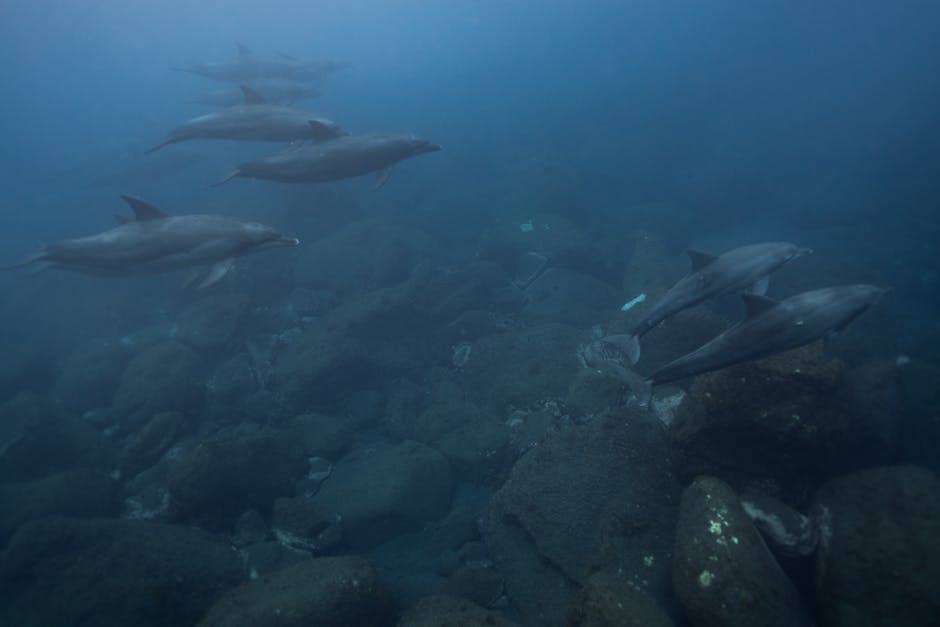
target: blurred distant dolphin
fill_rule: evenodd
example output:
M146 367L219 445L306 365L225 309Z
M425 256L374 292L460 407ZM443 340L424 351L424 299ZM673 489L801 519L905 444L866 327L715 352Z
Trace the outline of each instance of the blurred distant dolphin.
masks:
M274 57L263 57L255 54L243 45L238 44L238 56L229 61L216 63L203 63L184 68L175 68L178 70L225 82L244 83L256 80L276 78L298 81L312 81L320 79L332 72L348 67L348 64L333 61L303 62L286 55Z
M290 80L277 78L254 80L244 86L257 93L268 103L273 104L290 105L298 101L319 96L319 90L311 85ZM229 107L243 104L245 99L242 91L239 87L231 86L205 93L194 99L195 103L216 107Z
M134 218L118 216L119 226L92 236L64 240L46 245L37 253L21 263L0 268L6 270L41 263L51 267L97 275L121 276L163 272L212 265L199 287L207 287L222 278L231 267L235 257L275 247L298 245L299 240L285 236L268 226L217 215L199 215L169 216L150 204L130 196L121 196L133 210Z
M802 346L821 338L828 339L840 332L881 298L889 290L877 286L860 284L825 288L801 293L778 302L760 295L746 293L742 295L747 306L747 315L745 319L697 349L665 365L645 379L613 364L614 370L620 373L635 393L641 405L648 405L653 385L674 381Z
M376 187L381 187L387 180L395 163L423 153L442 150L440 146L413 135L389 133L347 135L271 157L241 164L216 185L221 184L235 177L257 178L290 183L311 183L331 181L377 172Z
M192 119L174 128L165 141L144 152L148 154L170 144L197 138L212 139L287 142L302 140L321 141L343 135L344 131L333 122L285 106L269 104L256 92L245 86L241 86L244 95L245 103Z
M718 295L748 289L753 293L761 295L766 293L769 282L769 274L793 259L812 253L811 249L799 247L788 242L771 242L743 246L726 252L719 256L689 249L688 254L692 265L690 273L680 280L664 294L645 317L638 323L631 334L608 336L603 340L620 348L627 356L631 363L636 364L640 356L639 338L668 317Z

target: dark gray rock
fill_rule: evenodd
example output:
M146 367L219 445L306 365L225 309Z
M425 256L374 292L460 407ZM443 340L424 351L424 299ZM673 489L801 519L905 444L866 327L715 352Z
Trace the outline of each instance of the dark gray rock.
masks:
M251 508L269 513L274 498L293 493L293 483L303 475L307 463L302 446L288 432L248 432L231 429L208 438L192 449L172 470L169 481L169 488L179 519L200 524L212 529L230 527L241 513Z
M231 342L239 328L240 323L249 305L249 300L245 295L237 293L227 293L202 297L182 311L177 318L176 339L200 352L220 350Z
M365 560L355 557L330 557L305 560L242 585L225 593L199 623L199 627L305 627L314 625L318 627L376 627L388 624L394 615L390 600L371 565Z
M278 541L267 541L251 544L241 548L239 552L242 558L251 579L274 572L310 558L310 554L308 552L291 548Z
M264 519L258 511L254 510L248 510L239 516L234 527L232 541L233 545L240 547L263 542L268 538L268 530Z
M156 413L166 411L179 411L184 413L199 413L204 401L205 384L202 361L191 349L176 341L167 340L155 344L143 350L132 359L125 370L115 396L112 409L115 420L126 431L135 431Z
M323 554L341 544L343 536L341 524L342 520L335 515L324 514L312 501L310 497L301 496L290 498L277 498L274 503L272 517L273 535L281 545L293 550L315 555Z
M288 427L302 444L307 455L325 458L329 460L337 460L351 445L355 436L354 428L346 417L314 413L308 413L295 416L290 422Z
M0 485L0 546L21 525L28 521L47 516L98 517L117 513L118 493L117 483L105 474L91 470L80 469L63 472L30 482Z
M444 515L449 507L453 485L452 471L447 461L438 451L416 442L407 441L393 445L379 442L366 449L355 450L337 463L331 475L310 502L316 517L324 521L340 520L344 540L349 546L359 549L371 548L397 535L419 529L427 523Z
M177 411L157 413L138 431L129 435L119 452L118 464L123 474L132 476L157 462L170 447L183 435L189 430L190 426L185 416Z
M64 406L73 411L82 412L93 409L109 406L122 373L131 355L127 346L117 338L99 338L85 343L74 350L62 365L55 386L54 396Z
M694 624L709 627L751 626L755 625L789 627L812 624L793 584L780 568L745 512L734 491L720 480L701 476L683 492L676 535L673 562L673 580L676 593L687 615Z
M571 627L673 627L674 624L653 599L637 588L623 576L608 572L600 572L594 574L587 580L569 617L567 625Z
M195 623L222 590L243 580L244 570L240 559L226 542L221 542L196 529L126 520L83 520L64 518L45 518L23 525L11 540L0 560L0 623L21 626L67 625L77 627L95 627L188 625Z
M517 462L505 484L492 498L489 510L482 520L482 533L499 572L505 578L508 595L521 611L526 624L562 624L579 588L593 572L601 568L620 569L630 581L658 596L667 588L669 558L672 540L670 520L674 520L679 489L671 477L667 440L660 424L643 411L626 415L600 416L583 425L574 425L553 432Z
M488 409L497 415L506 415L510 407L528 408L548 398L564 398L572 380L580 367L577 357L578 346L586 340L583 333L569 326L557 324L547 324L482 338L474 343L472 353L456 379L467 390L468 400Z
M496 612L484 608L468 600L459 597L446 595L436 595L423 598L409 610L397 623L398 627L512 627L517 624L506 619Z
M817 601L826 624L835 627L889 625L900 627L936 625L940 614L940 498L940 481L934 472L911 466L873 468L843 476L826 483L816 494L813 510L820 527L820 542L816 562Z
M555 322L585 329L615 315L619 308L620 290L596 278L563 268L549 268L524 289L526 303L520 313L520 318L530 324Z

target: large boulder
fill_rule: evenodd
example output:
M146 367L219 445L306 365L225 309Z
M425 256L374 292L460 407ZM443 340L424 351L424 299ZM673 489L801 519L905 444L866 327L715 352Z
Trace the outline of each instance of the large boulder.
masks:
M530 324L547 323L551 322L568 324L580 328L587 328L613 316L619 308L621 296L619 289L594 277L564 268L549 268L524 289L525 304L520 314L521 319Z
M602 568L619 569L633 583L659 597L667 588L669 559L672 539L670 522L675 518L679 487L671 477L667 439L660 424L649 415L639 412L626 415L599 416L586 423L554 431L516 463L506 483L493 497L482 523L482 533L499 573L505 578L508 595L521 611L526 624L562 624L577 593L593 572Z
M23 523L42 517L55 515L79 517L97 517L110 515L117 511L118 486L116 482L102 472L80 469L59 473L37 480L0 486L0 546Z
M325 557L305 560L246 583L225 593L198 624L199 627L367 627L388 625L394 613L391 601L372 566L366 561L357 557Z
M624 576L604 571L596 573L589 578L578 596L578 601L569 617L568 627L674 627L673 621L660 608L655 601L635 586Z
M248 298L242 294L231 293L227 294L215 294L197 300L182 311L177 318L176 338L181 342L199 351L216 351L222 349L232 341L249 304Z
M163 411L179 411L185 413L197 413L203 406L205 385L202 361L193 350L174 340L166 340L145 348L131 360L123 374L113 402L112 410L114 418L124 431L133 431L145 423L156 413Z
M418 530L426 524L443 516L449 508L453 486L452 471L446 459L434 449L413 441L405 441L397 444L377 443L365 449L355 450L337 463L330 476L309 502L311 517L330 524L339 521L345 543L356 549L368 549L405 532Z
M775 560L732 489L720 480L709 477L699 477L684 491L676 530L673 563L674 590L693 625L704 627L763 626L795 627L812 624L796 589Z
M169 480L169 490L179 518L215 529L230 527L240 513L250 509L269 512L275 497L292 494L295 481L302 476L307 464L302 445L289 432L249 431L231 429L207 438L188 452L172 470Z
M244 580L244 568L240 559L228 544L192 528L124 520L44 518L23 525L13 537L0 559L0 623L21 626L67 625L77 627L97 627L186 625L195 623L222 590Z
M458 597L446 595L434 595L422 599L410 609L397 623L397 627L512 627L517 624L502 617L499 613L484 608L468 600Z
M817 600L826 624L835 627L889 625L900 627L936 625L940 614L940 499L940 479L931 471L911 466L873 468L842 476L828 482L817 492L813 509L820 526L820 544L816 560Z
M62 365L55 386L54 396L64 406L71 410L80 412L109 406L122 373L131 355L128 346L115 338L98 338L81 345L72 352Z

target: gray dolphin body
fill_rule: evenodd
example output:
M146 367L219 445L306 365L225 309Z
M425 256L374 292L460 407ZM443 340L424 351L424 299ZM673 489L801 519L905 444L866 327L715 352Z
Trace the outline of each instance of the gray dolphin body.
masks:
M217 185L236 177L256 178L291 183L313 183L331 181L354 177L374 172L378 173L377 188L386 181L394 164L405 159L424 153L438 151L442 147L412 135L398 134L365 134L361 135L346 135L271 157L241 164Z
M316 97L320 95L320 91L315 87L311 85L286 79L272 78L252 81L244 85L258 94L267 102L271 104L290 105L298 101ZM240 105L245 101L242 90L236 86L230 86L204 93L195 99L196 103L214 107L230 107Z
M643 406L649 403L652 386L681 379L802 346L821 338L827 338L838 333L880 299L888 290L874 285L847 285L809 291L778 301L754 294L743 294L748 310L747 318L695 350L665 365L643 380L631 375L627 380Z
M205 63L177 69L181 71L224 82L244 83L264 79L283 79L295 81L313 81L318 80L335 71L349 67L348 64L332 61L304 62L285 55L266 57L256 54L239 44L238 54L235 58L225 62Z
M265 103L255 92L243 87L245 97L248 102L189 120L173 129L165 141L147 150L147 154L154 152L167 145L196 138L253 141L288 142L303 140L322 141L343 135L344 131L335 123L289 107Z
M95 275L122 276L163 272L205 266L212 266L199 287L207 287L223 277L236 257L274 247L297 246L298 239L285 236L269 226L218 215L199 215L169 216L146 202L129 196L122 196L134 212L134 219L120 217L118 226L98 234L80 238L64 240L46 245L36 254L21 263L0 268L6 270L41 263L51 267Z
M766 294L769 278L769 274L795 258L811 253L811 249L801 248L788 242L767 242L739 247L717 256L693 250L687 251L692 265L690 273L680 280L663 295L630 334L609 336L603 339L624 351L631 363L636 364L640 356L639 338L667 318L683 310L701 303L717 295L750 289L757 294Z

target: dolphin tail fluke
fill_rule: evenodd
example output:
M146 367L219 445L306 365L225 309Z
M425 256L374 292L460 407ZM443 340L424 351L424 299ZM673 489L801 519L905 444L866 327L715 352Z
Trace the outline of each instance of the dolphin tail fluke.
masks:
M641 352L638 336L634 334L621 334L619 335L613 335L602 338L604 342L615 347L624 353L627 357L633 366L639 361Z
M228 173L225 177L218 181L211 184L212 187L217 187L242 174L238 168L234 168L233 170Z

